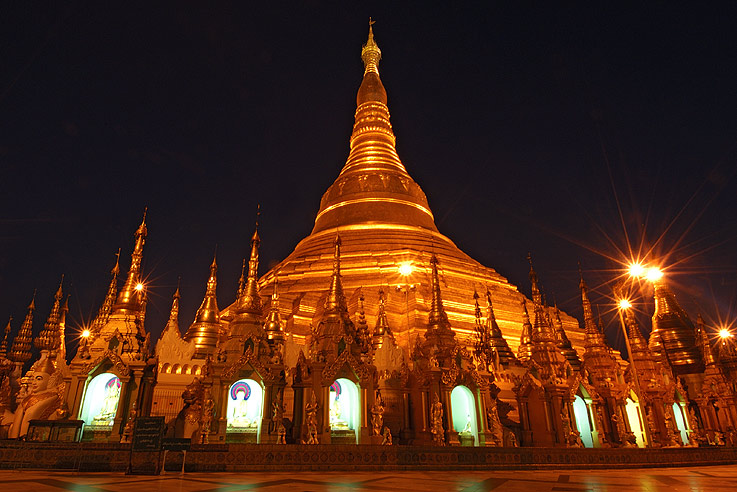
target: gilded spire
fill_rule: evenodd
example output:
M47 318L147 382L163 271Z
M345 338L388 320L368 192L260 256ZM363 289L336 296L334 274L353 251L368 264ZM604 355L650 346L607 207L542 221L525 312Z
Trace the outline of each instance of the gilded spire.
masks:
M221 328L220 321L220 314L217 303L216 291L217 287L217 267L216 258L214 255L210 270L210 274L207 283L205 296L199 308L196 313L194 322L187 331L184 337L185 341L194 341L196 347L194 356L197 358L203 358L208 354L213 354L217 346Z
M61 305L61 300L63 296L62 287L64 275L62 275L61 281L55 294L53 306L48 318L42 330L34 341L34 345L40 350L55 351L60 348L60 327Z
M11 330L11 325L12 319L12 315L9 319L5 329L3 339L0 345L0 359L4 359L7 358L8 341Z
M382 346L383 342L383 336L388 335L392 336L392 334L388 321L385 308L385 304L386 300L384 291L380 288L379 293L379 305L376 324L373 333L372 342L375 350Z
M535 271L533 266L531 254L529 252L527 258L530 265L529 279L531 283L532 297L533 300L536 305L542 305L542 298L541 293L539 288L538 277Z
M594 318L588 294L588 288L583 276L582 271L579 266L580 282L579 286L581 291L584 318L585 332L587 337L594 336L598 332Z
M558 348L563 356L567 359L573 369L577 371L581 368L581 362L576 351L573 347L564 329L560 316L560 312L556 303L555 308L555 317L554 324L556 336L556 341Z
M238 284L236 299L239 299L243 293L245 288L247 275L246 274L246 260L245 257L242 261L242 267L241 274L239 279Z
M355 326L360 343L364 352L368 352L371 347L371 335L366 318L365 311L365 297L362 290L359 292L358 303L358 309Z
M334 247L333 268L330 287L325 302L325 314L331 314L341 312L347 312L346 301L342 285L340 270L340 254L341 240L339 235L336 235L333 245Z
M700 350L696 343L694 326L688 316L678 303L674 295L663 280L658 280L654 285L655 310L652 319L652 330L649 343L649 348L653 354L668 361L677 375L702 372L704 361Z
M533 329L528 312L526 299L523 295L522 303L523 313L523 325L517 357L521 362L525 362L529 361L532 355L532 331Z
M279 309L278 278L275 274L273 286L273 292L271 298L270 308L264 328L267 335L268 340L284 341L284 329L281 320Z
M140 281L141 265L143 254L143 249L147 235L146 217L147 209L144 212L142 222L136 231L134 237L135 237L134 248L131 257L131 264L126 281L118 296L117 301L113 308L115 313L128 314L138 314L141 308L140 301L140 289L136 289ZM118 274L114 273L115 277Z
M172 305L170 311L170 315L165 328L164 332L172 330L176 331L177 335L179 335L179 319L178 321L180 298L180 287L178 281L177 287L173 295L172 301Z
M451 331L450 324L444 308L441 295L439 278L437 266L438 262L437 258L434 253L431 257L431 266L432 274L431 278L432 282L432 289L431 306L428 318L429 329L436 329L442 331Z
M518 362L502 333L500 328L496 320L490 291L487 288L486 293L487 306L486 319L486 326L490 336L490 342L497 355L499 362L503 364L515 364Z
M96 317L93 321L91 327L91 334L94 336L99 333L102 328L108 321L116 299L118 276L120 272L119 264L120 252L120 248L116 255L116 261L115 265L111 271L111 279L105 299Z
M378 65L381 58L381 51L375 41L372 27L375 22L370 17L369 24L369 33L367 42L362 46L361 57L364 63L365 69L364 75L370 72L378 74Z
M258 232L258 222L257 220L255 229L251 239L251 250L248 265L248 274L245 286L241 291L237 304L236 312L241 313L249 313L261 316L263 309L261 299L259 292L258 279L259 250L260 242L260 238Z
M628 309L625 313L626 326L630 343L630 348L634 359L635 358L647 358L651 357L647 342L644 337L632 309Z
M706 365L714 365L716 362L713 351L708 332L700 313L697 318L697 328L696 339L702 353L703 359Z
M32 300L28 307L28 311L20 328L13 341L10 354L8 358L18 363L26 363L31 357L32 330L33 318L35 307L35 299L36 293L35 289Z
M357 106L352 134L350 140L350 153L338 178L323 196L315 222L313 233L348 225L367 224L374 226L378 223L417 227L437 232L433 216L423 192L408 174L397 153L387 100L387 94L378 73L378 64L382 54L375 40L373 30L370 26L368 39L361 52L365 68L362 81L356 97Z

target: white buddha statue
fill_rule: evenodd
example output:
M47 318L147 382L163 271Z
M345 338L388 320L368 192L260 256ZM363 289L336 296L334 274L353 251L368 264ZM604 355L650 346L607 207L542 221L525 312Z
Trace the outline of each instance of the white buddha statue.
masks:
M56 370L54 364L49 358L45 357L38 362L32 367L29 375L30 379L27 392L21 393L21 397L8 433L8 438L18 438L27 435L30 420L55 420L57 416L56 410L60 407L62 399L60 395L63 390L64 385L61 374Z
M105 391L104 395L103 404L98 414L93 419L92 425L109 426L113 424L116 414L120 393L120 383L117 377L114 377L109 380L105 387Z

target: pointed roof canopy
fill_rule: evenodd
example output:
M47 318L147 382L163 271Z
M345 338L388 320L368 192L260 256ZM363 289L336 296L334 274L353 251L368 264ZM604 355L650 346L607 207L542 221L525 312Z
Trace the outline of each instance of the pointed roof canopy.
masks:
M246 313L258 316L262 316L263 308L261 298L259 293L258 276L259 254L260 238L258 232L258 220L251 238L251 250L248 265L248 274L245 285L242 289L239 283L239 297L236 303L236 313Z
M33 316L35 309L35 301L36 291L34 290L33 297L28 307L28 310L22 325L15 337L8 357L9 359L19 363L26 363L31 357L32 330Z
M212 354L217 346L221 328L220 321L220 314L217 303L217 267L216 258L213 257L206 289L205 297L196 313L194 322L187 331L184 337L185 341L194 341L196 346L195 357L202 358L208 354Z
M117 301L113 307L113 312L121 314L139 314L142 308L140 300L140 296L136 288L140 282L141 269L141 265L143 254L143 249L147 235L146 217L147 209L144 212L142 221L135 233L134 249L131 258L131 265L124 285L118 294ZM118 273L114 271L114 278Z
M368 39L361 52L364 68L363 80L357 94L357 106L353 130L350 141L350 154L338 178L322 197L320 208L316 218L313 234L327 229L358 224L383 223L425 228L433 231L437 231L425 194L407 172L397 153L387 102L387 95L380 78L378 69L381 52L374 38L371 25Z

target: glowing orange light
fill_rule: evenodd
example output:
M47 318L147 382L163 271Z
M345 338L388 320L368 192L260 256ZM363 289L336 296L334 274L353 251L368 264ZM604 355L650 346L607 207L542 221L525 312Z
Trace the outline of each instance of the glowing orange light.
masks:
M724 328L719 331L719 335L722 339L731 338L733 335L728 329Z
M413 271L413 267L411 263L401 263L398 269L399 273L403 276L407 276L410 275Z
M640 277L644 275L645 273L645 267L640 263L634 263L629 266L629 267L628 271L630 276L633 277Z
M81 333L81 337L86 338L87 338L91 335L90 330L86 329Z
M653 282L654 282L661 279L664 275L662 271L657 267L652 267L647 269L646 277L648 281Z
M138 283L135 287L135 290L140 292L141 291L144 289L144 285L142 283Z
M632 306L631 302L627 299L621 299L619 302L619 308L622 309L628 309L632 307Z

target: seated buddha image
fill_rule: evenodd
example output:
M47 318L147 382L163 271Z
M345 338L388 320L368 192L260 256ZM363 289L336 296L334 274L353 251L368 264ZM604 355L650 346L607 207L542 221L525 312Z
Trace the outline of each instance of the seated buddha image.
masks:
M253 399L250 385L243 381L238 381L231 389L231 400L228 405L228 427L239 428L257 428L259 423L258 409L259 403Z
M345 418L344 414L346 409L341 404L341 389L339 383L335 382L330 389L330 407L329 411L330 425L333 430L346 430L350 428L348 423Z
M112 377L106 384L104 389L102 406L97 415L93 418L92 425L97 426L109 426L113 425L117 410L120 395L121 385L120 379L116 377Z

